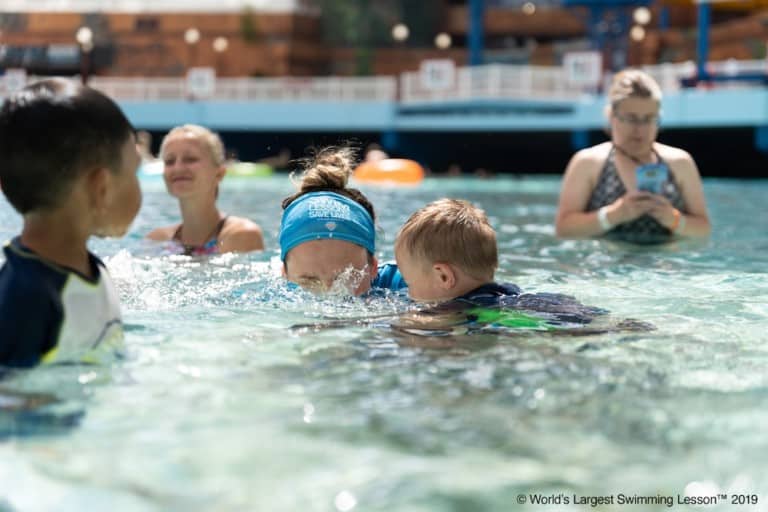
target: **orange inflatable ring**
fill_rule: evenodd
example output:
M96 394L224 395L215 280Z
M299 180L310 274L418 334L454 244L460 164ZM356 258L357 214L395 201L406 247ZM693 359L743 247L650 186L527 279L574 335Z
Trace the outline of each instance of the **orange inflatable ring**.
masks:
M406 159L384 159L379 161L365 162L361 163L354 171L354 178L359 181L366 182L392 183L401 184L417 184L423 180L424 176L424 170L421 165L412 160Z

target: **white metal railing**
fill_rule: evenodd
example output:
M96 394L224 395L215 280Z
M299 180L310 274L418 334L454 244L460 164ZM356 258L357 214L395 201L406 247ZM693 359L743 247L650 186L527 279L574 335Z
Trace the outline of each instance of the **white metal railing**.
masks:
M503 99L507 98L534 99L575 99L584 93L582 89L568 86L564 69L560 67L528 66L521 65L488 65L484 66L459 68L452 79L443 80L439 87L432 86L421 72L408 72L401 75L400 100L404 103L412 103L468 99Z
M209 93L196 98L203 100L238 101L275 101L354 102L359 101L400 102L407 104L477 99L573 100L595 92L595 87L588 88L570 83L566 68L552 66L494 65L450 69L449 77L434 83L421 72L405 72L397 79L391 76L353 77L218 78L212 83ZM179 100L192 98L186 78L152 78L92 77L89 84L118 100L129 101ZM665 93L673 92L681 88L682 79L695 77L696 65L690 62L675 64L662 64L642 68L656 79ZM708 63L707 70L722 77L768 74L768 66L764 60L745 61L730 60ZM0 99L22 85L0 75ZM607 73L602 80L602 90L607 91L612 76ZM737 87L764 86L758 82L735 82ZM714 87L733 87L734 85L717 82Z
M661 88L663 92L667 93L679 90L682 86L682 80L694 77L697 71L694 63L689 61L685 63L675 64L668 63L664 64L649 66L644 66L642 69L655 79ZM607 92L613 74L610 74L605 77L606 81L604 88Z
M768 72L768 61L764 60L743 60L730 59L723 61L714 61L706 63L708 72L728 76L736 76L748 73L755 74Z
M588 94L594 94L596 88L571 83L565 67L513 65L487 65L477 67L456 69L454 76L440 82L438 88L431 84L429 79L420 72L408 72L401 75L400 101L404 103L440 102L449 100L476 99L523 99L572 100ZM684 79L694 78L697 66L691 61L682 63L670 63L643 67L659 84L664 92L669 93L679 90ZM752 60L748 61L729 60L708 62L707 71L715 76L736 78L746 75L768 75L768 65L765 60ZM603 76L602 91L608 91L613 74L609 73ZM763 87L761 83L749 82L735 82L737 87ZM734 85L718 82L714 87L731 87Z
M296 77L276 78L219 78L212 85L212 92L199 99L230 101L334 101L338 102L355 101L394 101L396 94L396 83L394 77L314 77L300 78ZM116 99L130 101L183 99L192 97L187 87L186 78L130 78L94 77L88 84L93 87Z

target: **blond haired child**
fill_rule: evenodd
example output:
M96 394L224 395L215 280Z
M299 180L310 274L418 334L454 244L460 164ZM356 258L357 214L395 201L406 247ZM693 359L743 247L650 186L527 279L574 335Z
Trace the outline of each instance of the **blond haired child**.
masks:
M395 253L398 266L408 286L410 298L426 301L443 301L453 299L493 282L498 262L496 235L484 212L467 201L455 199L442 199L431 203L412 214L398 233L395 243Z
M570 296L552 293L522 293L518 285L494 282L494 276L498 263L496 235L484 211L466 201L455 199L440 199L429 204L412 214L399 231L395 243L395 254L399 270L407 283L410 297L415 300L440 304L430 309L401 319L396 326L439 328L450 328L470 324L490 324L508 327L547 330L581 327L607 312L602 309L583 305ZM640 323L626 323L613 326L623 329L648 328ZM585 334L602 332L605 328L580 331Z

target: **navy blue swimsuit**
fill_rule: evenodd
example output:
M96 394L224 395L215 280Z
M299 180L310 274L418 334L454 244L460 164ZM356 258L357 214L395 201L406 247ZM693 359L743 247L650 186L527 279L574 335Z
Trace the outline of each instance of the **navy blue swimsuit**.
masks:
M441 305L436 309L443 310L468 309L472 307L478 307L503 310L515 310L543 314L550 325L559 325L588 324L597 316L607 313L605 309L583 305L572 296L555 293L522 293L520 287L511 283L490 283L481 286L460 297Z
M372 283L371 288L374 289L385 289L394 291L398 291L407 288L407 286L396 264L394 263L386 263L379 266L377 276Z
M41 362L99 362L113 356L122 348L123 332L118 296L104 264L94 254L88 254L95 278L89 278L73 270L59 266L42 258L22 245L17 237L4 247L6 260L0 272L0 365L23 367L33 366Z

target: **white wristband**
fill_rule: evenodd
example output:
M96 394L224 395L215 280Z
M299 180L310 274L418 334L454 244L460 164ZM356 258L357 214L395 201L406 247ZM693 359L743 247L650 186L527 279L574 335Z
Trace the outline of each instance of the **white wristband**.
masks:
M609 220L607 216L607 206L604 206L597 210L597 218L602 229L605 233L610 230L614 227Z

